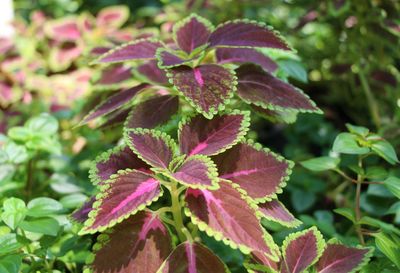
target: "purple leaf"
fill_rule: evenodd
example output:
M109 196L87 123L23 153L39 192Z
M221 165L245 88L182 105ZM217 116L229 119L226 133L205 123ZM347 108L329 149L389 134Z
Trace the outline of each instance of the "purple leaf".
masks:
M247 133L250 122L249 112L232 111L232 113L219 115L210 120L198 115L188 120L184 120L179 127L179 136L180 150L182 154L193 155L198 154L211 155L215 155L224 151L230 148L240 141L245 135Z
M119 5L121 6L112 6L104 8L98 13L96 20L99 27L117 29L119 28L126 22L129 17L129 10L127 6Z
M180 183L192 188L212 189L216 189L219 181L218 176L217 170L215 164L208 157L201 155L196 155L188 158L171 174L169 176Z
M272 122L277 123L285 123L289 124L294 123L297 119L297 115L298 113L294 111L287 111L275 110L265 109L259 106L252 105L251 108L258 114L262 117Z
M101 186L100 192L96 197L96 201L93 205L93 209L89 214L89 219L85 222L84 227L81 231L81 234L93 233L104 230L113 226L139 211L144 209L148 205L159 198L162 194L162 191L160 187L160 182L155 179L149 174L140 171L127 169L127 170L121 171Z
M66 70L73 62L75 60L82 54L83 50L84 50L82 45L77 43L71 42L67 42L62 44L58 47L54 47L50 49L49 60L49 65L52 71L54 72L58 72Z
M226 267L224 264L213 252L203 245L196 242L193 243L189 242L184 242L176 247L157 272L158 273L208 273L226 273Z
M157 215L146 211L142 211L114 227L112 231L100 236L106 237L106 240L99 239L94 248L97 249L94 259L91 266L95 273L156 273L163 262L168 256L172 250L172 242L168 231Z
M92 206L95 201L95 197L92 197L84 203L79 209L74 212L71 216L73 220L79 223L84 223L89 217L89 213L93 210Z
M290 234L284 241L282 247L283 257L284 259L281 264L281 273L297 273L304 272L306 269L314 264L322 254L325 244L325 243L321 234L315 227L313 227L307 230Z
M105 122L101 124L101 125L97 128L102 129L113 127L122 124L127 118L130 112L130 109L121 109L117 110L104 117L105 121Z
M228 63L235 63L239 64L248 63L253 63L261 66L265 70L270 72L274 72L278 67L276 63L271 59L263 54L259 52L254 49L246 48L218 48L216 51L217 62L221 64Z
M60 41L75 41L83 37L79 29L79 26L77 22L78 21L76 17L66 17L60 19L48 21L44 26L44 30L47 36L55 40Z
M111 63L122 62L132 60L143 60L154 59L157 48L163 47L162 43L151 38L149 39L141 39L130 42L119 46L107 52L96 59L93 63Z
M107 85L116 84L132 78L131 68L119 64L113 67L108 68L102 72L102 73L99 80L98 80L97 84Z
M255 65L248 64L240 67L236 70L238 81L237 91L239 96L247 103L251 103L266 109L285 111L284 110L290 111L289 110L301 112L312 112L321 113L321 111L309 97L293 86L276 78Z
M152 60L148 62L141 65L137 67L137 71L141 74L143 75L152 82L157 83L164 85L168 84L168 79L166 76L166 72L158 68L157 62L156 60Z
M114 95L108 98L93 110L81 121L81 125L86 123L94 119L105 115L109 113L118 109L129 102L135 95L144 89L145 89L151 86L148 84L141 84L131 88L121 91Z
M134 153L132 151L126 144L122 146L118 146L103 153L98 156L89 172L89 176L93 184L102 184L108 180L120 170L130 169L134 169L139 170L143 172L149 172L150 167Z
M335 243L328 243L328 244L321 257L316 265L317 272L322 273L339 273L358 272L369 260L371 256L373 251L369 248L347 247L347 246Z
M188 17L177 23L174 27L174 38L178 46L184 51L189 54L195 49L206 44L211 32L214 28L210 22L204 18L194 14L193 14Z
M244 264L247 269L248 269L249 273L251 272L258 273L266 272L271 273L275 273L279 272L279 263L268 258L268 257L257 251L251 253L251 256L249 262Z
M265 218L272 221L277 222L284 226L289 227L296 227L302 223L294 217L279 200L273 200L262 204L258 204L260 210L264 218Z
M262 47L275 48L285 50L290 50L290 48L282 38L274 31L264 24L253 21L245 20L236 20L234 21L230 21L218 26L212 34L210 35L209 40L210 47Z
M167 122L172 116L178 112L179 104L179 100L178 96L166 95L162 95L164 96L153 97L147 100L136 105L130 113L125 125L125 129L143 128L147 128L151 129L163 124Z
M182 93L192 106L206 117L211 119L218 111L223 109L228 100L232 97L235 90L235 86L236 78L233 72L221 66L213 64L206 64L192 68L185 65L170 69L167 75L170 79L171 83Z
M259 251L263 253L273 260L277 260L279 251L278 248L273 241L271 236L264 231L260 224L256 209L252 204L248 197L242 193L233 185L229 181L219 180L219 189L211 191L204 189L193 189L189 188L186 193L185 200L188 208L184 211L191 219L194 224L198 225L199 229L218 240L222 240L226 244L234 248L239 248L243 253L248 254L252 251Z
M147 129L137 128L138 129L128 130L125 133L126 141L132 150L141 158L147 163L153 167L167 169L169 165L175 154L176 146L174 140L164 133L162 132Z
M168 68L179 66L186 63L191 62L194 58L187 59L183 57L179 56L179 52L168 49L163 48L159 48L156 53L156 57L158 61L158 66L163 69Z
M94 47L90 52L90 54L95 55L101 55L109 51L110 50L112 49L109 47Z
M254 144L249 141L246 143L241 143L228 150L223 153L212 158L218 168L219 172L221 178L230 180L238 185L247 192L249 196L257 202L263 202L276 197L276 194L282 192L281 188L285 186L293 167L293 163L270 151L262 148L261 144Z

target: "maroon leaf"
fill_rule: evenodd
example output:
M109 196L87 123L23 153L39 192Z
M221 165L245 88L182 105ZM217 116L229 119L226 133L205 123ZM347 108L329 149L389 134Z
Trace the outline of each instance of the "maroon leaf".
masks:
M134 153L132 151L127 145L122 145L124 146L119 146L103 153L98 156L89 172L89 176L93 184L102 184L109 179L120 170L130 169L134 169L139 170L145 172L149 172L149 166Z
M297 273L304 272L306 269L314 264L322 254L325 244L325 243L321 234L315 227L313 227L307 230L291 234L287 237L283 243L282 250L284 259L281 264L281 273Z
M257 251L251 253L251 257L248 264L247 262L245 265L246 268L251 270L253 270L248 272L251 272L258 273L265 272L272 273L279 272L279 263L268 258L268 257Z
M167 122L173 115L177 113L179 106L179 99L177 96L167 95L162 95L164 96L154 97L149 99L135 106L131 112L126 122L125 127L126 129L141 128L147 128L151 129L163 124Z
M151 38L152 39L142 39L136 40L132 42L127 43L110 50L96 59L93 63L111 63L127 61L132 60L139 60L154 59L157 48L163 47L162 43L158 41Z
M105 122L101 124L98 128L102 129L107 128L113 127L121 124L126 120L130 112L130 109L121 109L117 110L104 117L105 121Z
M78 21L76 17L67 17L59 19L48 21L45 25L44 29L47 36L55 40L60 41L75 41L81 38L82 36L81 32L80 32L78 23L76 22Z
M192 243L188 241L177 246L171 254L162 265L157 273L208 273L227 273L226 268L222 261L216 256L213 252L203 245L196 242Z
M101 248L95 253L95 257L91 266L93 269L94 273L156 273L164 261L172 250L172 245L170 236L168 231L157 215L152 213L143 211L131 217L118 225L110 232L106 235L99 236L107 236L107 240L101 240L95 245L95 249Z
M198 112L202 113L205 117L210 118L220 110L224 109L224 104L232 97L235 89L235 84L236 78L233 72L221 66L213 64L208 64L202 65L193 68L185 65L170 69L167 75L176 88L181 92L193 107L195 107Z
M290 227L296 227L302 223L294 217L279 200L273 200L268 202L261 204L259 204L259 208L264 217L269 220L277 222L285 226Z
M276 78L255 65L248 64L240 67L236 70L238 81L238 86L237 88L238 94L245 102L254 104L263 108L267 109L284 111L285 110L289 110L301 112L312 112L321 113L321 111L309 97L293 86Z
M84 223L89 217L89 213L93 210L92 206L95 201L95 197L92 197L84 203L81 207L74 212L71 216L73 220L79 223Z
M223 47L262 47L275 48L285 50L290 50L289 46L286 43L278 34L264 24L246 20L237 20L231 21L218 26L209 38L210 47L222 46Z
M210 34L214 27L212 25L209 21L197 15L193 14L188 17L177 23L174 27L174 38L179 47L184 51L189 54L196 48L206 44L210 35Z
M121 65L117 65L115 66L107 69L103 71L101 76L97 83L100 84L107 85L116 84L132 78L131 68Z
M235 63L239 64L246 63L253 63L261 66L265 70L270 72L274 72L278 67L276 63L271 59L263 54L259 52L254 49L246 48L218 48L216 51L216 56L218 63L222 64L227 63Z
M183 164L176 169L173 174L170 175L172 178L185 185L192 188L215 189L219 180L217 170L215 164L208 157L201 155L196 155L188 158L183 162Z
M280 156L266 149L263 149L261 145L248 142L238 144L225 152L212 158L218 168L221 179L222 178L230 180L237 184L249 194L256 202L263 202L276 197L276 193L282 192L281 188L285 186L290 174L293 163L284 159Z
M179 56L178 52L161 48L157 50L156 57L158 61L158 66L161 68L169 68L179 66L188 62L192 61L194 58L187 59L183 57Z
M118 109L129 102L135 95L144 89L145 89L151 86L148 84L141 84L131 88L121 91L114 95L108 98L93 110L81 121L81 125L86 123L94 119L105 115L113 111Z
M328 243L328 244L321 257L316 265L317 272L322 273L338 273L357 272L368 262L373 251L368 248L363 248L347 247L347 246L335 243Z
M81 234L92 233L104 230L113 226L139 211L144 209L147 205L156 200L162 195L162 191L160 187L160 182L155 179L149 174L135 170L125 170L112 177L112 179L103 184L100 189L100 193L96 197L96 201L93 205L94 210L89 213L89 219L85 222L84 227L81 231Z
M235 111L229 114L224 114L217 116L211 120L207 119L200 115L198 115L188 120L185 120L180 124L179 135L180 150L182 154L192 155L196 154L213 155L223 152L233 146L241 140L247 132L248 130L250 119L248 112Z
M279 251L277 247L274 243L271 236L266 233L261 226L255 208L251 204L246 195L244 195L228 181L221 180L219 183L220 188L216 190L212 191L204 189L193 189L189 188L186 193L185 199L188 209L184 212L191 218L193 223L199 226L200 230L205 231L208 235L220 240L234 248L238 248L247 255L252 251L259 251L263 253L273 260L277 260L277 254Z
M132 150L141 158L150 165L154 167L159 168L167 169L170 163L173 158L175 153L176 147L174 140L164 133L158 131L146 129L138 128L137 129L129 130L125 132L126 141Z
M137 71L151 81L155 83L163 84L164 85L168 83L168 79L166 76L166 72L158 68L157 62L156 60L152 60L148 62L141 65L137 67Z

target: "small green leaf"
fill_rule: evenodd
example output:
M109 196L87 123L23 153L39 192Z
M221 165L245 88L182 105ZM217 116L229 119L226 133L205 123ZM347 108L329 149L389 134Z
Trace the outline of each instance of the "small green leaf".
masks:
M287 76L302 82L307 83L308 79L306 70L301 62L291 59L286 59L284 60L280 60L278 61L279 67Z
M57 133L58 129L58 121L48 113L43 113L38 116L34 117L30 119L26 122L25 127L29 129L30 131L38 133L43 133L49 135L51 135Z
M15 254L17 255L10 255L0 258L0 272L3 273L16 273L20 272L20 269L22 262L23 255L19 254Z
M3 147L4 156L7 157L7 162L15 164L19 164L24 162L27 161L27 160L29 156L27 150L24 146L20 145L17 144L11 141L8 141Z
M373 167L368 167L366 171L366 176L368 179L375 180L381 180L386 178L388 174L386 170L382 167L378 166L371 166Z
M336 138L334 142L332 150L335 152L349 154L364 154L369 153L370 149L366 147L362 147L358 144L356 136L350 133L340 133Z
M27 206L28 208L27 215L34 217L39 217L46 216L60 212L63 208L62 204L55 200L50 198L45 197L42 197L31 200L28 204Z
M395 164L399 162L398 158L394 149L392 145L387 141L381 138L377 140L372 141L371 149L377 154L391 164Z
M315 202L316 201L316 197L314 193L297 189L292 192L291 196L291 200L292 204L296 211L301 212L305 211L311 207Z
M0 255L6 254L6 253L14 251L22 247L22 243L21 245L17 240L17 238L16 234L12 233L8 234L7 234L0 236Z
M348 208L336 208L338 209L334 209L334 212L343 216L348 219L352 222L354 223L356 222L354 212L352 209Z
M384 232L396 234L399 236L400 236L400 230L395 226L391 224L386 223L377 219L367 216L364 216L360 219L359 224L367 225L382 229Z
M350 133L357 134L364 137L368 135L369 131L369 129L365 127L358 126L352 125L348 123L347 122L346 126Z
M60 199L60 203L66 208L76 208L83 204L87 199L87 196L83 194L79 193L77 193L75 194L67 195Z
M392 177L388 177L384 182L384 184L388 190L392 193L398 198L400 199L400 179L396 177L390 176Z
M20 141L26 141L31 137L32 133L32 131L27 128L21 126L17 126L9 129L8 134L9 138L13 140Z
M56 236L60 228L59 222L54 219L50 218L41 218L43 219L38 219L26 221L23 221L20 225L20 227L26 231L43 234L45 235Z
M388 258L400 269L400 249L399 244L395 242L396 241L391 238L391 236L383 233L379 233L372 235L375 237L375 241L376 245L381 252ZM400 238L397 239L400 240Z
M318 172L321 171L330 170L336 168L340 162L340 158L336 158L325 156L324 157L320 157L307 160L300 162L301 165L307 169Z
M11 229L15 229L24 219L26 215L26 208L25 204L21 199L15 198L8 198L10 199L6 199L3 203L3 208L4 212L2 213L1 218L5 224L9 226Z

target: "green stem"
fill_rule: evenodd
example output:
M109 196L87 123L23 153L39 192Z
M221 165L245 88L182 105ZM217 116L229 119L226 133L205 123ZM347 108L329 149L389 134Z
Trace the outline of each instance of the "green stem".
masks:
M178 237L179 238L181 242L186 241L187 238L184 231L185 227L183 223L183 219L181 206L179 196L180 198L179 190L177 186L177 183L173 182L171 184L171 209L173 217L175 229L176 229Z
M367 99L369 109L372 116L372 118L377 129L379 129L381 124L381 123L378 106L377 106L375 98L371 90L367 80L364 73L360 67L360 69L358 73L362 87L363 90Z
M356 194L355 201L355 209L354 207L355 212L356 224L355 228L360 242L363 245L365 245L365 243L361 227L361 225L357 223L360 221L361 217L360 204L361 188L363 181L363 176L359 174L358 173L357 178ZM361 169L362 167L362 158L360 157L359 156L358 165Z
M25 186L25 195L26 201L29 201L31 196L33 186L33 182L34 164L34 160L32 157L27 163L27 178Z

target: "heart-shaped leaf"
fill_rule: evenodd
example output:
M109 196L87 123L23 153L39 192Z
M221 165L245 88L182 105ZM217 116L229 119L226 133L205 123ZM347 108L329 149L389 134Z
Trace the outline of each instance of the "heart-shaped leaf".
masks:
M195 14L191 14L190 16L175 24L173 29L174 39L177 45L184 51L189 54L195 49L201 46L206 44L210 35L214 28L212 24L206 19Z
M95 60L91 63L114 63L127 61L134 60L147 60L155 58L156 50L161 47L163 47L162 43L152 38L146 39L141 39L126 43L114 48L100 56Z
M142 159L147 163L153 167L167 169L169 165L175 154L176 148L176 144L172 138L166 134L159 131L139 128L131 130L127 130L125 133L126 141L131 149Z
M159 198L162 194L162 191L160 187L160 182L155 179L149 174L135 170L131 170L119 171L118 174L111 177L112 178L102 185L100 189L100 193L96 196L96 200L93 205L93 209L89 214L89 219L85 222L84 227L81 231L81 234L92 233L104 230L113 226L139 211L144 209L148 205Z
M160 84L165 85L168 83L168 79L164 70L162 70L158 67L157 62L156 60L151 60L137 67L136 69L138 73L146 77L149 81Z
M294 217L279 200L273 200L268 202L264 203L258 205L263 217L269 220L280 223L282 225L288 227L296 227L298 226L302 223Z
M227 69L221 66L213 64L205 64L193 68L184 65L170 69L167 74L170 81L185 97L192 106L206 117L210 119L220 110L223 110L226 103L233 95L236 88L236 77L233 71Z
M94 273L128 273L132 272L139 273L156 273L159 268L172 250L172 242L168 231L157 215L147 211L142 211L131 217L114 227L112 231L99 236L98 243L95 244L96 253L93 261L91 265Z
M178 96L166 95L162 95L164 96L153 97L147 100L136 105L130 113L126 121L125 125L125 129L144 128L152 129L167 122L173 115L177 113L179 106L179 100Z
M252 251L259 251L274 260L278 259L279 248L274 244L272 237L264 231L260 224L257 214L257 209L245 194L240 192L231 182L223 180L219 180L219 189L211 191L204 189L193 189L189 188L186 193L185 199L188 209L185 210L186 215L191 218L193 223L198 225L199 229L206 232L210 236L222 241L233 248L239 248L243 253L248 254Z
M309 267L313 265L318 259L321 256L325 246L325 243L321 233L314 227L303 231L290 234L284 241L282 247L282 254L284 259L281 265L281 273L298 273L303 272Z
M244 143L240 143L223 153L212 158L218 168L219 174L221 178L230 180L237 184L248 193L249 196L258 202L262 202L276 198L276 194L282 192L282 188L285 186L290 174L293 166L292 162L286 160L280 156L264 148L259 144L254 144L250 141Z
M133 97L141 91L149 87L149 84L141 84L132 88L121 91L114 95L108 98L93 110L81 121L81 125L86 123L96 118L103 116L116 110L120 108L124 105L128 103Z
M210 158L203 155L195 155L186 159L173 173L168 175L169 176L180 183L192 188L211 189L216 189L219 180L217 170L215 165Z
M344 245L335 243L330 243L328 242L327 246L317 264L316 265L317 272L322 273L339 273L358 272L364 265L368 263L373 253L373 250L369 248L348 247Z
M276 63L271 59L260 52L256 51L255 49L247 48L218 48L216 51L216 58L219 64L230 63L242 64L245 63L253 63L261 66L265 70L270 72L274 72L278 67Z
M225 273L227 272L226 267L222 261L213 252L203 245L196 242L192 243L188 241L177 246L174 250L162 265L157 273L201 273L199 272Z
M248 20L235 20L226 22L218 26L212 34L210 35L209 40L210 47L262 47L275 48L285 50L290 50L289 46L286 43L279 35L279 34L264 24Z
M179 125L179 135L178 133L181 154L191 155L200 154L209 155L216 155L230 148L240 141L246 134L248 130L250 122L249 112L245 111L232 111L234 112L219 115L210 120L200 115L186 119Z
M243 65L236 70L238 81L237 91L239 96L247 103L251 103L266 109L285 111L307 112L322 113L320 109L316 107L314 102L306 95L298 89L291 85L276 78L267 72L266 72L259 67L251 64Z
M150 167L134 153L132 151L127 145L122 145L109 150L99 155L95 160L92 166L89 171L89 177L93 184L102 184L109 179L112 175L117 174L118 170L130 169L134 169L139 170L145 172L149 171Z

